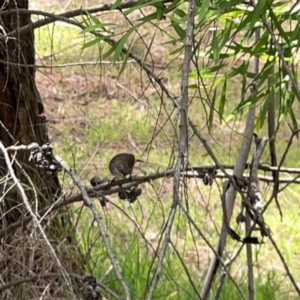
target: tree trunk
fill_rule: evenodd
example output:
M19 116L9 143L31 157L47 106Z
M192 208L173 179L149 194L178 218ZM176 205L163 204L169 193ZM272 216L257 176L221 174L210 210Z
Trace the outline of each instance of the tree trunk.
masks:
M41 145L48 142L45 117L43 115L43 105L38 91L35 84L35 68L34 34L32 30L6 39L2 37L15 29L31 24L30 15L13 12L9 14L0 15L0 140L5 147L15 144L22 144L26 145L35 142ZM0 299L26 299L39 298L42 294L57 297L62 295L66 298L67 287L59 289L64 282L60 280L61 270L52 258L49 249L43 240L39 230L31 223L7 234L1 241L1 251L0 270L1 274L0 289ZM29 151L18 151L16 158L23 168L13 163L14 172L24 188L31 207L35 211L56 200L60 194L60 186L57 176L50 177L37 169L33 163L28 161ZM53 212L43 220L41 224L55 250L59 247L59 259L67 272L81 274L83 270L82 258L70 233L70 214L65 210L63 215ZM21 219L24 214L28 215L28 211L20 194L9 175L6 162L0 150L0 230ZM0 12L12 9L28 9L28 0L0 0ZM1 286L25 278L30 280L25 283L20 283L3 290ZM35 275L44 275L49 273L53 275L43 278L39 278L31 281L31 277ZM63 224L68 224L67 229Z

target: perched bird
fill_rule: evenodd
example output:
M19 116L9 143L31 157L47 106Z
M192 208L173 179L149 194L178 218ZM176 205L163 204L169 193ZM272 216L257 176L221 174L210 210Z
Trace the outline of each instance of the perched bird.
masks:
M125 178L127 175L131 175L136 161L134 155L129 153L120 153L113 157L109 163L109 169L112 175L113 175L119 179Z

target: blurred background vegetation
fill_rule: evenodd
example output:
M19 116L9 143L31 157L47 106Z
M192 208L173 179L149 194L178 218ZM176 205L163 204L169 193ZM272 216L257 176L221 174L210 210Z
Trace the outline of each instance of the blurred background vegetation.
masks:
M35 30L36 59L39 66L36 79L45 107L50 138L56 153L64 158L87 186L92 176L109 177L108 162L116 154L123 151L131 152L148 163L145 167L149 173L172 167L177 156L178 113L173 104L147 76L133 59L114 50L109 54L111 47L103 40L95 41L93 36L69 24L57 22ZM282 63L270 41L270 37L259 18L261 14L267 17L284 51L285 57L298 83L299 7L291 1L259 1L259 11L241 3L234 5L233 1L204 1L197 6L195 36L194 64L191 68L189 115L209 144L221 163L234 164L240 147L249 105L256 102L257 110L256 132L261 136L268 136L267 124L260 121L267 118L266 109L271 93L275 94L277 131L276 138L277 155L280 159L287 145L291 133L288 123L296 128L300 118L299 103L282 67ZM143 194L133 205L118 199L117 195L108 196L110 202L105 209L96 203L105 224L119 266L134 299L143 299L154 273L154 254L160 242L172 200L173 184L171 177L143 185ZM188 3L174 0L176 6L159 21L156 17L160 10L145 3L131 10L108 11L80 17L84 24L101 33L120 41L132 27L137 26L123 43L151 69L174 95L179 97ZM172 240L164 260L162 277L152 299L199 299L192 287L192 282L200 289L212 254L211 249L190 224L182 212L178 209L172 233ZM279 196L283 217L282 221L274 201L269 206L264 217L296 281L300 285L299 214L299 186L291 183ZM77 239L86 258L86 270L120 296L122 289L111 268L103 242L90 212L77 202L73 207L73 218ZM254 260L256 299L298 299L281 262L272 245L265 238L265 244L254 246ZM219 179L211 186L206 186L197 178L188 180L188 189L184 201L191 215L212 246L216 245L222 220L220 193L222 183ZM31 8L60 13L77 8L99 5L98 1L30 1ZM248 291L246 253L244 249L228 270L245 296ZM214 164L199 141L190 131L189 144L189 161L192 166ZM299 141L296 137L284 162L285 167L299 167ZM240 293L228 277L219 299L241 299ZM234 254L241 245L229 238L227 242L224 260ZM74 192L73 183L61 173L61 181L64 191ZM234 220L241 207L238 200L234 209L233 228L243 235L243 225L236 225ZM260 70L265 71L262 75L253 73L252 65L254 56L260 57ZM254 77L258 82L258 92L251 98L247 88ZM261 183L263 198L268 200L272 192L272 185ZM253 46L253 36L258 27L261 31L261 42ZM270 163L269 151L266 147L261 163ZM269 87L266 80L272 76L275 88ZM139 20L152 14L156 16L144 22ZM209 298L214 299L218 279ZM277 26L283 27L284 36ZM276 69L272 74L270 64Z

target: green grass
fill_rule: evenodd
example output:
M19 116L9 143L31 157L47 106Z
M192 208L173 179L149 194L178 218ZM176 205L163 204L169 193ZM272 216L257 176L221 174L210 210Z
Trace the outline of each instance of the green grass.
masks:
M110 177L107 166L111 157L121 151L131 151L140 157L153 136L154 129L157 133L163 125L165 130L159 132L142 158L149 161L148 170L162 170L169 165L174 139L174 128L179 128L172 105L168 99L164 99L164 107L160 106L159 96L152 87L145 88L146 76L142 77L136 65L129 65L119 81L129 90L139 96L144 87L147 98L141 98L139 103L135 102L130 95L116 86L116 76L121 66L106 65L99 67L72 67L65 69L56 69L53 73L63 75L61 82L54 79L56 89L62 92L65 97L58 105L60 111L66 111L59 121L49 127L56 154L61 155L70 166L74 166L82 181L88 185L91 176ZM166 179L143 185L143 193L138 202L131 205L118 199L116 194L109 198L116 206L109 204L107 211L97 205L110 240L113 251L134 299L142 299L154 271L153 260L154 253L149 244L156 248L171 205L172 197L172 179ZM299 206L298 202L299 188L292 184L279 198L284 214L283 223L273 202L265 214L266 223L271 227L273 235L293 274L297 275L300 267L298 246L300 237L297 227ZM292 293L293 289L287 279L282 265L270 242L266 241L261 247L254 247L256 299L296 299ZM39 56L45 57L54 52L57 64L98 58L98 51L96 47L82 51L81 47L83 40L79 30L70 27L56 25L53 31L51 27L42 28L36 31L36 45ZM189 180L187 200L190 214L211 244L215 246L222 218L222 212L218 188L216 184L211 188L206 186L199 180ZM211 256L210 249L188 222L186 217L178 211L172 233L172 239L190 273L191 277L199 292ZM79 209L81 204L74 204L74 223L79 220L76 230L78 240L87 260L86 270L100 279L110 266L106 251L90 212L85 207L81 213ZM154 295L154 299L197 299L196 295L192 288L181 262L173 250L169 246L164 264L163 276ZM235 133L227 124L220 127L216 115L216 122L212 129L211 137L206 127L201 131L222 163L234 163L239 149L245 116L241 118ZM247 294L246 257L244 250L231 267L230 271L243 293ZM211 160L206 154L204 148L194 135L189 142L189 158L192 165L211 164ZM91 92L76 98L70 97L69 88L76 90L78 86L63 80L75 74L83 76L88 89L93 86L96 92ZM199 99L195 99L190 107L189 115L201 130L206 123L207 116ZM175 71L171 68L164 71L163 76L167 81L167 85L174 94L179 94L180 80L172 75ZM220 299L240 299L239 293L227 277ZM279 158L286 146L288 132L286 123L278 134L277 150ZM116 293L122 293L120 285L112 271L102 281ZM232 100L226 110L226 114L230 112L239 101L235 83L228 87ZM296 143L285 161L284 166L299 166ZM96 88L103 82L112 98L99 96ZM235 252L239 244L229 239L227 249L229 253ZM74 186L72 182L60 174L64 189ZM262 187L267 200L271 190L265 183ZM232 223L235 228L234 219L239 210L238 200ZM162 55L164 59L168 59L168 49ZM242 236L243 228L236 228ZM211 300L216 289L216 285L212 291ZM266 135L266 128L259 134ZM46 109L54 105L54 99ZM263 159L267 160L267 148ZM123 212L135 221L135 225ZM136 148L132 149L134 143Z

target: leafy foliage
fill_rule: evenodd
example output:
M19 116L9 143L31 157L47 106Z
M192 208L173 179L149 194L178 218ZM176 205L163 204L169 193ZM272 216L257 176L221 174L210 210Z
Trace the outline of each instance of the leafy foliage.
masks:
M209 127L211 127L215 112L219 115L220 122L226 122L242 113L248 107L252 104L260 105L260 109L256 125L257 130L262 128L266 119L269 97L272 94L276 95L276 105L278 112L278 120L280 124L289 116L294 128L298 127L293 110L293 104L296 97L285 69L282 65L282 58L293 71L293 76L298 77L297 60L300 30L299 23L299 8L295 5L291 7L289 3L285 1L276 2L269 0L260 1L253 7L237 1L216 1L204 0L196 2L196 7L194 53L194 68L191 72L190 78L201 78L199 85L191 85L190 88L203 89L210 99ZM115 63L120 60L125 46L130 47L130 37L140 29L145 23L158 26L163 18L169 25L166 31L169 39L165 44L175 43L179 46L169 54L176 55L181 52L186 36L185 26L187 18L186 1L174 1L170 4L159 0L153 1L141 1L136 5L122 11L125 18L132 13L151 7L157 12L145 14L137 20L131 28L117 39L110 49L101 54L103 59L111 56ZM85 43L83 47L90 47L97 43L104 42L109 38L114 38L109 29L110 24L101 23L99 19L90 15L88 21L90 25L82 32L101 31L106 32L106 36L98 37ZM235 77L241 84L241 92L242 98L239 104L230 112L225 109L228 104L226 93L227 81ZM258 76L250 69L249 64L255 57L259 57L261 61L261 70ZM279 56L271 37L274 32L278 43L283 52L283 57ZM256 92L250 95L247 91L251 82L255 82L257 87ZM261 38L255 43L253 37L257 28L261 29ZM201 34L205 28L212 32L206 42ZM119 76L124 72L128 57L126 54ZM271 32L266 27L263 20L268 20ZM273 80L272 86L268 86L268 78ZM112 8L116 8L121 1L116 1ZM213 92L215 88L219 88L219 93Z

